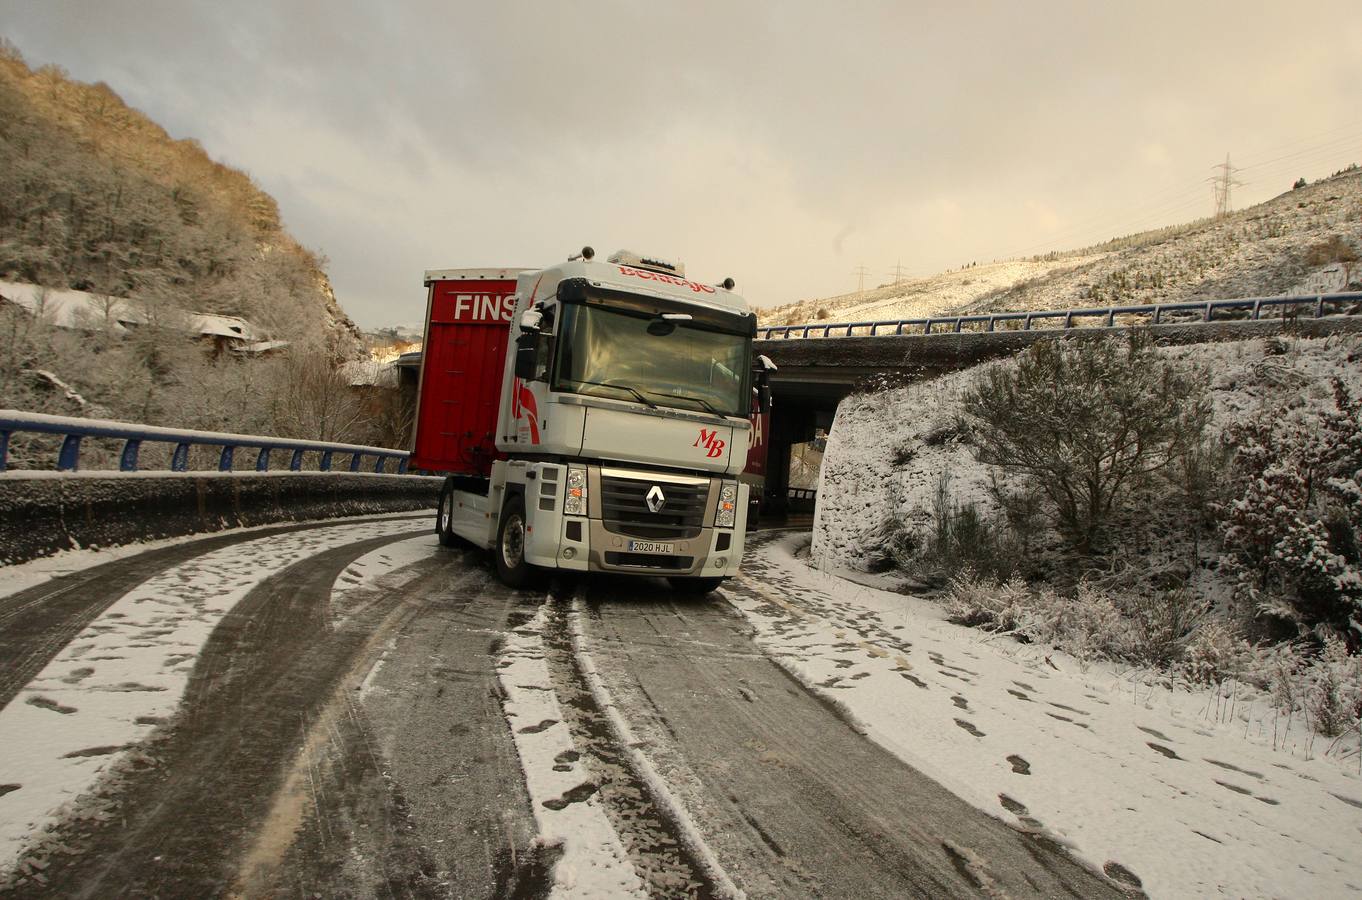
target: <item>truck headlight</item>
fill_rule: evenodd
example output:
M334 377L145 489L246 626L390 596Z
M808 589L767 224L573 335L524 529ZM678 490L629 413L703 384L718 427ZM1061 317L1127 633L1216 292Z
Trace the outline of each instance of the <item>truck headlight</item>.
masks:
M729 528L735 526L738 488L736 483L729 482L723 484L720 490L719 500L715 518L715 526Z
M582 468L569 467L567 477L567 485L564 509L565 514L583 516L587 515L587 501L588 497L587 476L586 470Z

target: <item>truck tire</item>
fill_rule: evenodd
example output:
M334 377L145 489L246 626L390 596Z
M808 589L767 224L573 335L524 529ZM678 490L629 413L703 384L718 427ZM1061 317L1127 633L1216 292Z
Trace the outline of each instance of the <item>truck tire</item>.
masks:
M516 493L506 500L500 516L494 550L497 575L502 584L512 588L522 588L528 586L533 575L533 568L525 559L525 511L523 497Z
M452 529L452 522L454 498L451 486L447 482L440 494L436 520L436 531L440 544L445 547L454 547L458 545L459 539Z
M721 586L727 577L671 577L667 579L674 592L697 596L708 594Z

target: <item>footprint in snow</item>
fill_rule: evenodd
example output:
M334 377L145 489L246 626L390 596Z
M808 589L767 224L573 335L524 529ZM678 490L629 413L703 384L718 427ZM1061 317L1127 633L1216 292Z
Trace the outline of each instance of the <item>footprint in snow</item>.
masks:
M1261 781L1266 779L1262 773L1244 769L1232 764L1204 757L1204 761L1211 764L1224 769L1246 775Z
M1029 810L1025 805L1005 794L998 794L999 800L1004 809L1016 816L1025 827L1040 831L1045 829L1040 821L1029 815Z
M561 797L543 801L542 805L551 810L559 811L572 804L585 801L597 792L599 786L590 782L586 782L565 792Z
M1011 682L1016 686L1028 691L1034 691L1036 690L1032 685L1022 682L1015 680Z
M1103 867L1103 872L1111 879L1131 888L1142 889L1142 880L1127 868L1114 861L1107 861Z
M559 720L553 719L545 719L536 724L528 726L518 730L517 733L524 734L535 734L543 732L553 725L557 724Z
M901 677L909 681L918 687L924 689L928 689L928 685L923 681L910 673L904 672L900 672Z
M1157 752L1170 759L1177 760L1183 760L1176 752L1171 749L1152 742L1147 742L1147 746Z
M0 797L17 790L21 789L22 785L18 784L10 783L8 784L0 784Z
M67 759L109 755L124 750L130 745L125 744L123 745L105 745L87 748L66 753L60 758Z
M1173 740L1158 730L1142 726L1136 726L1140 731L1164 741L1171 741Z
M954 719L955 724L975 737L981 738L987 736L970 722L959 718Z
M950 699L957 707L963 710L968 710L968 701L964 698L958 695L953 695Z
M67 715L77 712L76 708L64 705L44 696L35 696L27 699L27 703L33 706L62 714Z
M1019 755L1013 754L1006 758L1012 768L1013 773L1023 775L1031 775L1031 768L1029 762Z
M1336 793L1330 792L1332 796L1346 804L1357 808L1362 809L1362 801L1342 795Z
M1024 692L1009 688L1007 691L1010 695L1027 702L1032 702L1032 698Z

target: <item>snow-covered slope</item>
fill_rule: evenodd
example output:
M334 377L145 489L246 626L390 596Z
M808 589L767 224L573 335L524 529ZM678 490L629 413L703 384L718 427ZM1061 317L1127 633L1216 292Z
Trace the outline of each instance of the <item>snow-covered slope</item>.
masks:
M1362 253L1362 170L1354 169L1225 216L1128 236L1098 246L1023 260L996 261L858 293L811 299L758 312L763 324L907 318L995 310L1063 309L1093 305L1128 304L1343 290L1350 284L1362 289L1362 264L1339 260L1341 246L1355 258Z
M975 460L968 447L953 438L962 393L990 367L1015 365L1011 359L988 363L933 379L881 392L850 396L841 403L828 439L821 472L812 555L821 564L865 571L884 555L884 541L895 521L910 530L927 530L931 524L934 495L944 472L949 476L949 494L958 505L972 504L988 517L998 512L989 491L989 469ZM1267 405L1285 403L1289 397L1330 396L1330 378L1339 377L1355 391L1362 390L1362 375L1356 362L1360 342L1356 337L1291 340L1285 348L1277 341L1254 340L1165 348L1159 352L1200 365L1212 375L1208 394L1213 410L1212 430L1252 417Z

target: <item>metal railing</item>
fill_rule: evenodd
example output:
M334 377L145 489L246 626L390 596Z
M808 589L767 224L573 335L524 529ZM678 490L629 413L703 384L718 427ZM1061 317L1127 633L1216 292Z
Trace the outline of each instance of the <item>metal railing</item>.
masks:
M881 336L880 329L892 329L886 335L962 333L967 325L979 325L972 332L1060 330L1084 327L1077 322L1095 319L1103 320L1097 327L1115 328L1117 317L1139 317L1146 320L1145 324L1156 325L1192 321L1203 323L1238 320L1227 316L1217 319L1216 312L1247 311L1249 320L1260 320L1264 311L1279 311L1283 318L1298 316L1304 308L1311 318L1362 315L1362 291L1310 295L1268 297L1091 308L867 321L763 326L757 329L758 339L791 339L863 336ZM1040 328L1032 328L1036 322L1046 323Z
M291 451L289 471L302 471L305 453L319 453L318 471L331 471L334 455L350 456L348 472L360 472L365 457L374 457L372 472L383 473L388 460L397 460L397 474L407 473L409 452L386 448L226 433L172 429L105 420L62 417L0 408L0 473L7 471L10 435L15 432L53 434L63 438L56 460L56 471L76 471L79 467L82 440L88 438L124 440L118 468L125 472L139 471L139 452L144 441L174 444L169 471L188 472L190 448L197 446L220 447L217 471L232 471L237 449L256 450L254 471L270 472L271 451Z

